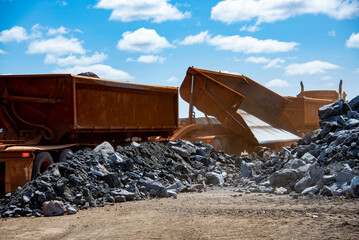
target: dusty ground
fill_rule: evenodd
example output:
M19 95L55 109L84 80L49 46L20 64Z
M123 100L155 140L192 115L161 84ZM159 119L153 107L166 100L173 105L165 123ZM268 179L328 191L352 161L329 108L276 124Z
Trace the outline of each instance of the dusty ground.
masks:
M177 199L158 199L123 203L80 211L74 215L67 215L58 217L24 218L0 220L0 239L359 239L359 200L333 199L312 199L304 198L294 199L289 196L281 196L262 194L247 194L234 192L227 190L214 190L201 193L179 194Z

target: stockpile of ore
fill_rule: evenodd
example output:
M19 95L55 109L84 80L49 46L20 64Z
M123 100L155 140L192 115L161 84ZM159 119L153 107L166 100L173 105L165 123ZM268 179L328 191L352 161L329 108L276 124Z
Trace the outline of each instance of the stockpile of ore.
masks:
M140 144L135 142L125 147L118 146L116 152L109 143L105 142L92 151L78 151L63 162L52 164L47 171L11 194L7 194L1 202L0 211L2 217L31 216L38 216L42 213L46 215L55 215L63 213L74 213L79 209L98 206L120 202L158 197L176 197L178 192L201 191L205 188L206 182L215 185L224 185L233 184L235 178L233 173L239 170L234 166L235 156L231 156L215 151L211 145L194 144L187 141L179 140L166 145L158 142L144 143ZM58 201L45 204L50 207L49 213L42 211L43 203L52 200Z
M129 146L118 146L116 152L109 143L105 142L91 151L80 151L68 156L67 160L51 165L48 170L0 201L0 215L4 217L54 215L76 213L78 209L82 209L127 201L163 197L176 197L178 192L204 191L207 185L233 187L236 191L269 193L299 195L311 195L359 197L359 96L347 104L340 100L319 110L321 128L308 134L294 146L286 148L280 153L260 146L253 153L239 157L228 155L220 151L215 151L211 145L180 140L166 144L157 142L141 143L132 142Z
M258 148L257 151L247 156L240 157L241 163L241 170L243 178L242 185L238 190L243 191L272 192L281 194L286 193L306 195L307 194L317 194L327 196L338 196L343 195L355 197L359 197L359 96L345 104L343 100L339 100L332 104L320 108L318 113L321 120L320 123L321 128L308 134L294 146L281 152L276 152L263 148Z

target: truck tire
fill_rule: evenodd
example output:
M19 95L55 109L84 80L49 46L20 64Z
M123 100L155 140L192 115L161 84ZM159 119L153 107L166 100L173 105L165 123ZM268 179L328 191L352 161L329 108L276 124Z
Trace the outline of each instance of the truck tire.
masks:
M59 154L57 160L58 162L62 162L66 160L68 153L74 154L73 153L73 151L69 148L64 148L66 149L62 149Z
M38 173L43 173L50 165L54 163L53 159L50 153L45 151L46 152L41 152L37 154L36 155L34 162L33 172L33 176L34 176Z

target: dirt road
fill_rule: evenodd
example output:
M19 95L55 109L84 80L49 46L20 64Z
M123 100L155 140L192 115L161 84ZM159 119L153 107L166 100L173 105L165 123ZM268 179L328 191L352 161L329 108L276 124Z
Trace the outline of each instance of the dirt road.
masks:
M177 199L157 199L123 203L80 211L76 214L56 217L0 219L0 239L6 239L359 239L359 200L336 199L332 200L303 198L295 199L289 196L282 196L253 193L249 194L239 193L227 190L213 190L201 193L195 193L179 194Z

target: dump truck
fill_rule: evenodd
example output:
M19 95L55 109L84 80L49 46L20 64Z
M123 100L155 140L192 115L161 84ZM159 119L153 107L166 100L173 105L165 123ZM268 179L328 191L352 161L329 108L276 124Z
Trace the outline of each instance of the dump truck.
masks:
M229 153L240 154L244 151L250 152L257 146L266 146L277 149L290 144L299 139L298 135L318 128L317 110L321 106L335 101L339 96L335 91L319 92L303 91L296 97L284 97L277 94L245 76L229 74L190 67L180 88L181 97L190 104L188 119L178 119L178 88L124 82L67 74L15 75L4 75L0 77L0 196L7 192L11 192L28 182L38 173L43 173L50 164L63 161L70 151L89 149L106 140L114 145L125 144L133 140L142 141L186 139L192 141L201 141L212 144L218 150L224 150ZM205 118L195 118L193 110L194 106L205 114Z
M216 148L224 150L229 153L240 154L244 152L251 152L257 146L266 146L276 150L293 143L309 132L319 128L318 110L321 106L332 103L338 99L340 94L336 91L304 91L304 86L301 82L302 90L296 97L284 97L274 92L245 76L213 71L191 67L189 67L180 89L180 95L189 105L189 117L180 122L181 127L173 134L172 139L181 138L191 140L201 140L213 143ZM204 113L206 117L198 121L194 115L193 106ZM341 92L342 80L339 87ZM215 116L214 120L208 116Z
M0 193L10 192L30 181L35 174L44 172L50 164L64 160L69 152L81 149L88 149L106 140L114 145L122 144L125 140L138 139L147 139L153 135L168 139L178 127L178 88L122 82L68 74L45 74L43 75L4 75L0 77Z

